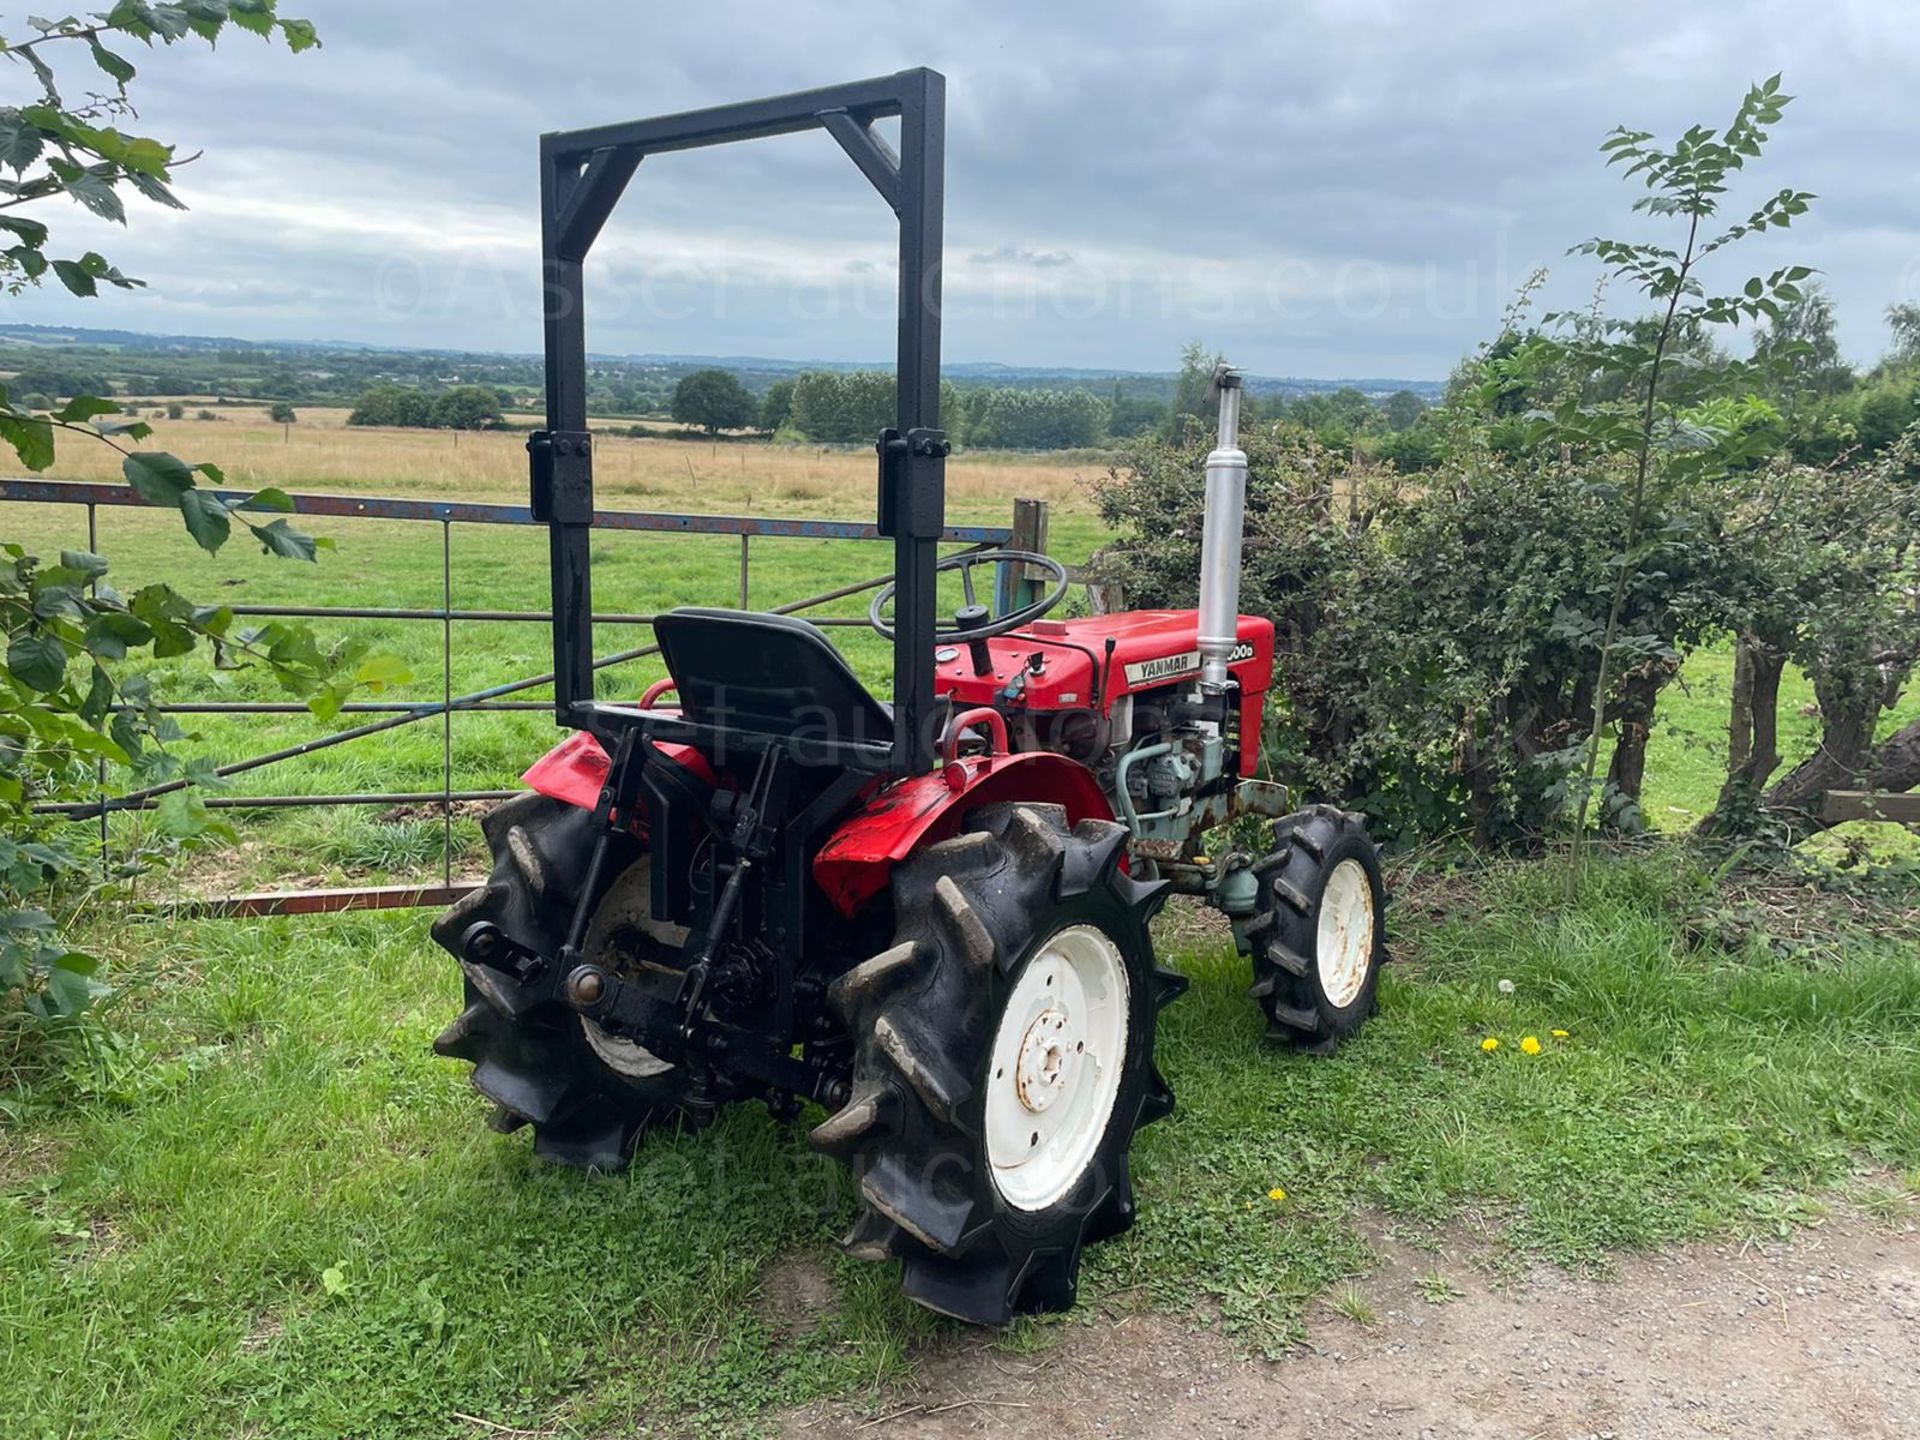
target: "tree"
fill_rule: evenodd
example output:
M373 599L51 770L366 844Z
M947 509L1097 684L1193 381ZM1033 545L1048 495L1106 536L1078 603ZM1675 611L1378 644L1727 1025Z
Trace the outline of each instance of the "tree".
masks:
M83 395L105 397L113 393L110 385L102 376L49 366L34 366L22 370L7 383L11 393L21 396L40 396L55 399L70 399Z
M880 371L809 371L797 376L789 419L791 427L807 438L822 443L870 444L895 421L895 381L892 373ZM950 418L948 429L955 428Z
M1893 345L1883 363L1892 366L1908 366L1920 364L1920 303L1905 302L1888 306L1887 319L1892 335Z
M1383 413L1388 429L1396 434L1411 430L1427 411L1427 404L1418 394L1406 389L1401 389L1389 396L1382 407Z
M1777 382L1779 392L1790 398L1807 395L1822 399L1841 393L1853 385L1853 370L1840 357L1834 308L1830 297L1819 284L1808 284L1798 298L1781 305L1778 317L1754 334L1753 357Z
M1624 458L1629 466L1628 507L1605 621L1575 615L1595 652L1591 720L1579 742L1586 756L1575 811L1568 894L1574 893L1616 677L1667 657L1632 636L1622 647L1622 622L1644 563L1665 541L1647 522L1672 492L1749 458L1698 409L1734 371L1667 366L1672 350L1716 327L1764 318L1777 324L1786 305L1803 298L1798 284L1813 273L1807 266L1789 266L1749 278L1737 293L1715 296L1705 292L1699 272L1707 258L1747 236L1786 226L1807 211L1812 195L1786 188L1776 192L1745 218L1713 233L1728 184L1762 149L1789 101L1777 76L1750 88L1725 130L1696 124L1667 149L1655 144L1651 133L1618 126L1600 146L1609 165L1626 163L1625 178L1640 177L1647 192L1632 209L1679 223L1685 230L1680 247L1596 237L1574 248L1599 260L1614 279L1630 285L1657 308L1651 332L1638 320L1597 321L1590 313L1546 317L1563 333L1536 338L1493 371L1495 383L1556 376L1611 380L1619 398L1588 399L1578 391L1568 394L1535 426L1534 442L1560 446L1570 454Z
M673 394L670 413L676 421L700 427L711 436L723 430L746 427L757 417L757 409L753 397L733 372L717 367L693 372L678 381Z
M297 414L294 405L287 401L276 401L269 408L269 418L273 423L290 424L297 422Z
M1123 393L1121 384L1116 380L1108 403L1109 415L1108 425L1109 433L1114 439L1129 439L1160 428L1166 424L1170 413L1168 404L1151 396Z
M1727 564L1718 591L1737 643L1728 771L1718 806L1703 828L1728 835L1767 831L1792 841L1826 827L1822 804L1830 789L1907 790L1920 783L1920 721L1876 742L1882 720L1900 697L1920 660L1920 614L1911 597L1920 590L1920 488L1910 478L1920 440L1918 426L1877 454L1821 468L1784 464L1729 478L1711 503L1725 521ZM1801 667L1818 695L1821 739L1813 753L1774 783L1780 762L1778 713L1781 677L1788 662Z
M1205 424L1212 411L1210 396L1214 378L1219 366L1225 363L1225 357L1216 352L1209 352L1201 341L1195 340L1183 348L1175 382L1173 399L1166 423L1167 437L1177 439L1190 417Z
M763 398L760 413L760 428L770 433L776 432L786 425L792 410L796 381L789 379L774 381Z
M1099 444L1106 434L1108 412L1105 403L1082 387L1067 390L998 387L968 392L966 404L966 439L969 446L1040 450L1089 447Z
M434 427L464 430L484 429L504 423L497 393L490 387L478 385L465 385L451 388L433 402L430 422Z

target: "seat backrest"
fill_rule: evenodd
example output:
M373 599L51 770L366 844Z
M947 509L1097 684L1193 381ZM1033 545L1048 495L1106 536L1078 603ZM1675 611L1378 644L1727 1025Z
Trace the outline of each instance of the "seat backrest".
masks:
M725 731L788 738L886 744L892 738L890 711L871 695L821 628L796 617L727 609L687 607L657 616L654 627L685 718Z

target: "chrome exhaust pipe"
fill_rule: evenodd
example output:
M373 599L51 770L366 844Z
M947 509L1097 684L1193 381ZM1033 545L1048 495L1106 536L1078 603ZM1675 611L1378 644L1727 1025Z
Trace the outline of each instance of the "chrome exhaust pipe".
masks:
M1216 372L1213 385L1219 404L1217 444L1205 463L1205 502L1198 613L1198 648L1201 658L1201 686L1210 691L1224 690L1229 683L1228 664L1238 641L1239 600L1248 467L1247 455L1239 448L1239 416L1243 377L1223 364Z

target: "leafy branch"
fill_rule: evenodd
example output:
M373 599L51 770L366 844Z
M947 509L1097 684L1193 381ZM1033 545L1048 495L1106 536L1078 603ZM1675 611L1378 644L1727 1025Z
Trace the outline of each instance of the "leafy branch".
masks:
M1568 382L1559 404L1529 415L1534 443L1553 443L1598 463L1623 458L1630 476L1624 535L1610 562L1613 575L1604 623L1579 616L1582 642L1597 650L1590 722L1582 744L1582 778L1574 819L1568 894L1576 891L1604 736L1621 660L1639 664L1644 657L1623 654L1622 621L1632 587L1655 548L1645 536L1653 491L1706 481L1752 459L1740 432L1740 410L1706 402L1756 378L1759 365L1700 364L1687 354L1714 328L1758 320L1778 321L1784 307L1801 300L1810 268L1792 264L1749 278L1732 294L1707 294L1699 269L1707 257L1754 234L1790 226L1815 197L1806 192L1783 188L1741 221L1709 235L1731 183L1763 150L1789 102L1777 75L1750 88L1724 130L1697 124L1665 147L1650 132L1619 127L1600 145L1609 165L1624 165L1623 178L1639 178L1649 192L1633 202L1633 212L1685 224L1680 246L1596 236L1570 251L1599 260L1610 280L1626 284L1655 306L1654 318L1603 319L1588 315L1546 316L1559 332L1537 336L1494 370L1497 383L1530 383L1554 373ZM1767 363L1782 364L1791 358L1783 346Z

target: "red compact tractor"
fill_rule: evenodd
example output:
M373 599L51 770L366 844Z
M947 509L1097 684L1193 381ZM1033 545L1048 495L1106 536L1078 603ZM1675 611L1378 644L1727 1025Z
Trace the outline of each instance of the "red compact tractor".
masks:
M1067 572L1043 555L992 549L942 557L946 440L938 425L944 80L923 69L794 96L546 137L542 144L548 429L531 440L533 512L550 527L558 723L577 732L527 772L528 791L486 817L492 877L435 924L434 937L460 960L467 1003L435 1048L469 1062L502 1130L531 1126L540 1156L615 1170L653 1126L697 1127L726 1102L757 1098L782 1117L821 1105L811 1142L853 1169L862 1206L844 1244L857 1257L901 1260L910 1297L973 1323L1072 1304L1082 1246L1127 1229L1135 1212L1127 1158L1135 1130L1174 1104L1154 1057L1157 1014L1187 983L1157 963L1148 924L1169 893L1196 895L1230 916L1272 1037L1314 1051L1330 1050L1369 1015L1385 950L1379 863L1360 817L1321 805L1287 814L1287 790L1254 778L1274 654L1274 625L1237 612L1246 458L1237 445L1238 377L1220 375L1219 447L1209 459L1199 609L1050 618L1069 591ZM898 424L879 436L879 534L893 539L896 572L870 617L894 647L892 704L871 694L819 627L794 617L683 607L654 625L668 675L635 705L595 698L591 626L592 439L587 429L582 262L644 155L817 128L842 146L899 217ZM1242 816L1272 816L1272 847L1259 854L1210 842ZM965 601L949 618L935 614L939 574L958 570ZM873 129L897 115L899 153Z

